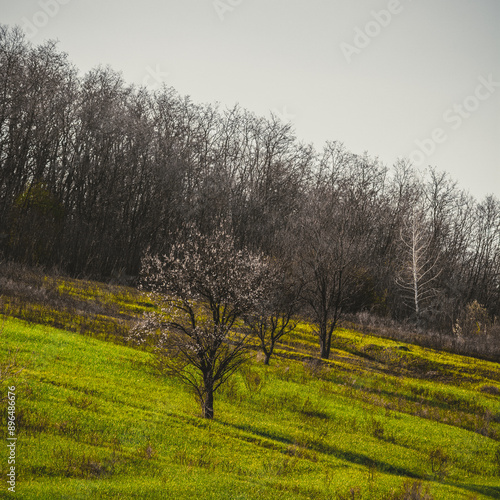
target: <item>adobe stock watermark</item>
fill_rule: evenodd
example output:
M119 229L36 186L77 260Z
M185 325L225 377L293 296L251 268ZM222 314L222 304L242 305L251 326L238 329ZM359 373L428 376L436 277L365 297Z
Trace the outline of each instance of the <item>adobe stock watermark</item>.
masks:
M159 89L165 81L169 74L168 72L163 72L157 63L155 70L149 66L146 67L146 71L147 73L144 77L142 81L143 85L149 89L154 91Z
M22 19L22 23L21 27L25 32L28 38L32 38L36 36L40 29L44 28L49 23L50 19L56 17L60 10L61 6L67 5L72 0L39 0L38 4L41 8L31 16L31 20L24 16Z
M275 108L271 111L272 114L285 124L292 122L295 118L294 114L289 113L287 106L283 106L280 110Z
M226 14L231 13L235 10L235 8L242 4L244 0L213 0L213 6L220 20L220 21L224 21Z
M8 465L7 472L7 479L8 491L15 494L16 484L16 449L17 445L16 424L16 399L15 386L9 386L8 389L7 400L8 404L7 409L7 462Z
M491 74L486 78L482 76L477 77L479 82L474 91L459 103L455 103L443 113L442 117L444 122L454 131L459 129L465 120L471 117L472 114L479 109L481 102L488 100L500 86L500 81L495 81ZM409 156L410 161L417 166L421 166L427 158L431 156L436 150L438 145L443 143L450 137L444 127L435 127L428 138L414 140L417 148L412 151Z
M340 47L347 62L350 64L354 55L358 55L371 44L372 40L380 35L384 29L390 25L394 17L400 14L404 8L400 0L389 0L386 8L379 11L371 11L372 19L365 24L363 28L356 26L354 30L354 37L352 43L342 42Z

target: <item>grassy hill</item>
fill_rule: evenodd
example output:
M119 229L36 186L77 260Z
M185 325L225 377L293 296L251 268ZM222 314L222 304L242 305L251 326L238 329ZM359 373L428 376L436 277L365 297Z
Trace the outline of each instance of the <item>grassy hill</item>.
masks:
M134 289L90 282L21 274L0 277L0 358L2 413L2 436L6 436L7 386L15 385L17 437L16 462L16 496L25 499L152 498L165 499L387 499L391 498L476 499L500 498L500 366L496 363L450 354L344 329L337 330L330 362L317 361L317 342L309 324L303 323L265 367L257 354L216 395L214 421L203 420L193 392L174 379L164 377L155 370L149 354L126 345L124 338L128 323L152 305ZM6 451L0 461L0 472L5 479L8 468ZM9 495L3 481L0 496Z

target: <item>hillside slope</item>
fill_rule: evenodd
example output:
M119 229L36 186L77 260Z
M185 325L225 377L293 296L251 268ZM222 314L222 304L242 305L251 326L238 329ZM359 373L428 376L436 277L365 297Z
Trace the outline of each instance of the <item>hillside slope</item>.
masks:
M1 399L7 396L7 386L15 386L17 435L16 464L16 493L23 499L137 498L142 499L266 499L403 498L402 490L429 490L430 499L500 498L500 469L500 368L498 364L429 350L347 330L338 330L330 362L316 360L317 345L310 326L304 322L266 367L256 351L249 363L216 394L214 422L202 419L194 395L176 380L162 376L152 367L150 354L126 346L117 335L125 329L125 323L149 307L147 300L129 290L84 282L54 280L51 286L59 290L59 325L75 330L57 329L42 322L54 324L57 310L44 295L44 311L29 322L3 315L0 319L0 364L11 365L11 374L2 380ZM13 293L2 296L2 312L28 317L36 304L20 306ZM85 303L99 321L93 324L75 301L68 307L68 296ZM7 459L0 460L1 476L7 475ZM5 422L8 402L2 401ZM78 329L76 323L94 326ZM0 495L7 494L4 483ZM99 328L110 329L106 335Z

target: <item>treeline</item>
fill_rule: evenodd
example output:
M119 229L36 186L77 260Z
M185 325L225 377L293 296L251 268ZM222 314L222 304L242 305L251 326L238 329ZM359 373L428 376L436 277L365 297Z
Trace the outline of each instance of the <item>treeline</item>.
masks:
M155 92L125 84L120 74L109 68L98 67L82 77L53 41L32 47L19 29L0 26L0 250L4 258L46 267L55 266L67 273L103 278L120 275L138 276L145 251L155 254L167 252L183 228L194 225L206 235L223 222L229 226L238 244L283 263L300 284L301 306L313 311L320 328L329 329L343 313L367 310L397 319L410 318L443 331L451 331L468 303L479 302L491 320L500 313L500 202L493 196L479 202L460 189L447 174L431 169L423 176L403 159L389 169L370 156L353 154L336 142L327 143L321 152L297 140L290 125L273 118L261 118L239 107L228 109L194 103L167 86Z

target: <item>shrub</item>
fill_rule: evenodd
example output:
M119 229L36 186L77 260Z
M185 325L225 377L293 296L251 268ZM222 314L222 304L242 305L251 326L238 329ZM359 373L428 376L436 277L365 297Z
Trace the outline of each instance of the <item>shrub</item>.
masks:
M300 459L305 459L309 460L313 462L319 461L315 452L310 450L310 444L307 438L301 438L303 439L296 440L291 444L287 447L286 454L292 457L296 457Z
M423 485L421 481L413 481L407 478L403 483L400 489L396 492L391 493L387 500L433 500L433 497L430 493L428 487Z
M137 449L137 454L142 458L144 458L149 460L157 457L157 452L153 446L152 445L150 440L148 439L146 443L143 447Z
M359 487L351 487L345 494L339 493L337 493L337 500L352 500L361 499L362 497L361 492L361 488Z
M372 418L369 424L372 436L376 438L377 439L384 439L384 427L382 423L379 420Z
M488 331L492 324L488 312L485 307L475 300L467 305L455 324L454 333L459 336L470 336L489 333Z
M240 369L241 374L245 385L249 392L255 393L259 393L265 385L266 379L260 375L257 371L253 370L249 365L243 365Z
M436 447L430 451L429 455L429 459L431 466L432 471L435 476L440 480L444 479L448 474L448 464L449 458L445 451L440 447Z

